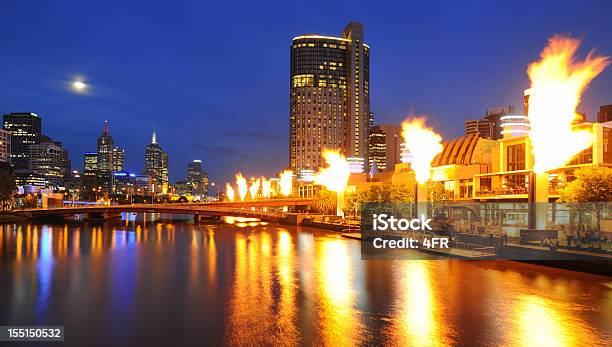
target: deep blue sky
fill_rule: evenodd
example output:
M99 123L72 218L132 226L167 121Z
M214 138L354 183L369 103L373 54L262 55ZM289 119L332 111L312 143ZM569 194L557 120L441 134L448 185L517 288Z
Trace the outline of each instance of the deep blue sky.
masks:
M364 21L366 40L371 47L371 105L377 123L399 123L410 113L425 114L446 138L461 134L464 120L482 116L486 108L512 103L522 111L521 93L528 85L526 66L536 58L550 36L559 32L583 38L583 54L590 48L612 56L612 1L419 1L344 1L297 2L233 1L115 1L55 1L23 0L3 2L0 12L0 112L29 111L42 115L44 132L69 148L74 167L82 170L82 153L94 150L105 119L109 121L114 141L127 150L127 169L142 171L145 145L150 142L152 123L158 126L158 142L169 152L171 181L185 178L188 160L202 159L213 180L221 182L238 169L249 175L259 174L272 175L287 164L288 146L289 47L293 36L306 33L338 35L350 20ZM594 119L599 105L612 103L612 68L608 68L587 89L580 109ZM92 87L90 95L76 95L65 87L74 76L83 76Z

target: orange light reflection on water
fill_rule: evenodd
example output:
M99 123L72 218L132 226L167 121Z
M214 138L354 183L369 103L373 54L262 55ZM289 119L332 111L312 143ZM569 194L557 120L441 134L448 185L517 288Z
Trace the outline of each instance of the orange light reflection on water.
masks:
M319 310L317 318L320 322L321 334L325 344L332 345L342 345L350 341L357 343L360 339L359 333L363 330L362 322L358 319L355 307L355 294L351 284L352 270L346 242L341 239L324 239L316 244L316 268L317 274L316 278Z
M277 251L277 264L280 288L280 297L277 328L284 332L284 338L288 341L298 341L300 335L297 327L295 323L296 320L297 308L295 304L297 287L295 281L295 263L292 238L291 234L282 228L278 235L278 239L276 247Z
M206 311L214 304L222 305L222 313L215 312L226 328L221 331L229 344L271 344L358 345L381 344L424 346L469 344L465 337L478 336L480 344L540 346L606 345L612 334L608 332L612 299L610 282L591 275L510 262L419 261L415 260L363 262L359 257L359 244L336 236L274 225L240 228L221 224L202 226L155 222L147 228L135 223L135 235L129 230L117 230L111 226L75 227L62 225L40 229L36 225L0 226L0 254L16 261L11 266L21 269L11 277L16 291L6 294L15 303L20 303L20 293L31 284L33 270L41 275L39 283L49 289L52 283L62 283L69 274L77 282L87 283L88 297L95 298L105 296L107 273L115 264L106 256L121 247L120 254L133 251L141 264L147 264L142 271L154 271L153 279L185 280L185 291L177 294L183 295L190 314L201 314L200 307L190 303L203 301ZM185 267L186 278L172 277L177 266ZM165 297L153 295L148 288L140 294L161 300ZM70 258L81 255L78 266L70 267ZM43 265L33 269L28 263L33 258ZM82 266L88 268L77 277L71 273ZM134 238L138 244L132 249Z

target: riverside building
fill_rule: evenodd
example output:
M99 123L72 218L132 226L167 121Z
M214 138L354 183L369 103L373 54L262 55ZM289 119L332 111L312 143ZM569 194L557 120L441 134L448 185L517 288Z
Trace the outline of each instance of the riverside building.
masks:
M364 31L362 23L350 22L345 29L341 37L314 35L303 35L292 38L290 70L290 168L298 174L303 170L316 170L323 165L321 155L323 148L340 149L349 160L356 163L365 163L368 158L369 145L370 105L370 48L364 41Z

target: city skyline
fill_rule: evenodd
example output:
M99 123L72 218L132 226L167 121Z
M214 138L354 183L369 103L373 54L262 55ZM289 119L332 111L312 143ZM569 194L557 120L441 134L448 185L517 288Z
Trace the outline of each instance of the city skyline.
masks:
M578 13L568 4L555 2L554 13L550 15L551 5L502 5L398 5L395 12L386 7L347 9L331 4L330 12L339 14L307 21L289 13L306 9L306 5L281 4L274 15L280 22L265 28L254 24L266 19L263 11L243 5L235 14L236 27L229 29L213 18L204 26L186 23L205 23L208 19L206 8L196 8L190 13L175 9L166 14L161 8L152 8L138 19L139 29L129 21L138 8L123 5L116 29L101 17L92 17L90 11L110 11L106 8L71 6L67 9L44 3L26 13L34 20L21 22L22 4L10 4L1 18L17 30L2 39L9 52L40 47L34 56L8 55L3 57L1 84L7 92L0 99L1 112L35 112L44 119L47 134L69 150L74 169L79 167L83 153L94 150L93 144L103 121L108 119L113 129L113 137L126 151L126 168L139 173L143 168L142 159L151 124L157 123L170 159L170 182L185 178L184 165L194 159L202 159L213 181L227 180L236 170L245 170L247 175L272 175L287 164L288 123L289 106L287 89L290 41L295 36L311 33L336 36L340 27L353 20L365 23L366 41L372 46L371 69L372 98L371 107L378 123L397 124L411 112L428 115L433 125L445 129L444 138L455 137L463 132L464 120L479 118L487 108L510 104L520 110L522 91L529 86L524 66L537 58L541 47L553 33L568 33L584 38L585 47L596 47L601 54L611 54L612 46L607 38L611 33L605 14L609 12L610 4L585 4ZM612 74L606 70L585 93L580 110L587 113L589 120L596 120L598 107L610 103L608 92L612 85ZM172 24L163 34L154 28L160 19L179 15L193 19ZM238 52L246 48L251 52L252 64L237 65ZM75 92L67 85L79 77L92 88ZM209 43L201 44L200 37L208 37ZM157 78L143 85L152 74ZM516 24L517 14L525 21ZM255 29L245 35L246 27ZM54 50L46 41L54 41ZM41 67L41 58L49 63ZM120 29L125 37L117 38ZM509 21L516 25L499 25ZM74 37L80 44L71 44ZM63 23L64 16L72 19ZM248 66L261 66L254 70Z
M158 1L20 1L3 5L0 66L0 286L0 342L55 343L64 346L320 345L417 346L540 346L609 345L612 340L612 138L612 2L552 0L526 2L444 1L412 2L310 1L246 2Z

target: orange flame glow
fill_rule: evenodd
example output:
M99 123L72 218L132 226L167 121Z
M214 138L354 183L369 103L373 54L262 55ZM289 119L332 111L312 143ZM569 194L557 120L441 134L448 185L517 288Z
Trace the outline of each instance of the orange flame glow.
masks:
M576 61L575 54L580 44L579 40L568 37L554 36L549 40L548 45L541 53L541 60L530 64L528 72L531 82L530 93L528 103L528 116L531 126L529 136L531 140L535 172L545 172L565 165L579 152L589 147L592 143L592 134L590 130L576 130L572 128L572 123L576 117L576 107L580 102L582 93L593 78L603 71L610 62L609 57L597 56L591 51L584 61Z
M329 167L320 170L314 177L316 183L323 185L330 191L334 191L341 194L346 188L350 174L349 165L345 157L336 150L324 150L322 155Z
M244 177L241 173L237 173L235 177L236 177L236 184L238 188L238 190L239 196L241 201L244 201L248 190L246 181Z
M249 192L251 197L251 199L256 199L258 191L259 191L260 183L260 179L255 179L249 188Z
M269 198L271 194L271 181L266 179L263 177L261 178L262 194L264 198Z
M293 172L290 170L284 170L280 175L280 182L281 194L284 196L288 196L292 194L292 179Z
M402 123L402 134L408 150L412 155L411 167L414 172L418 183L425 183L430 179L431 171L430 173L432 160L444 149L441 143L442 137L431 128L426 127L425 122L425 118L417 118L409 119Z
M230 201L234 201L235 195L234 189L232 187L229 183L226 183L226 195L229 200Z

